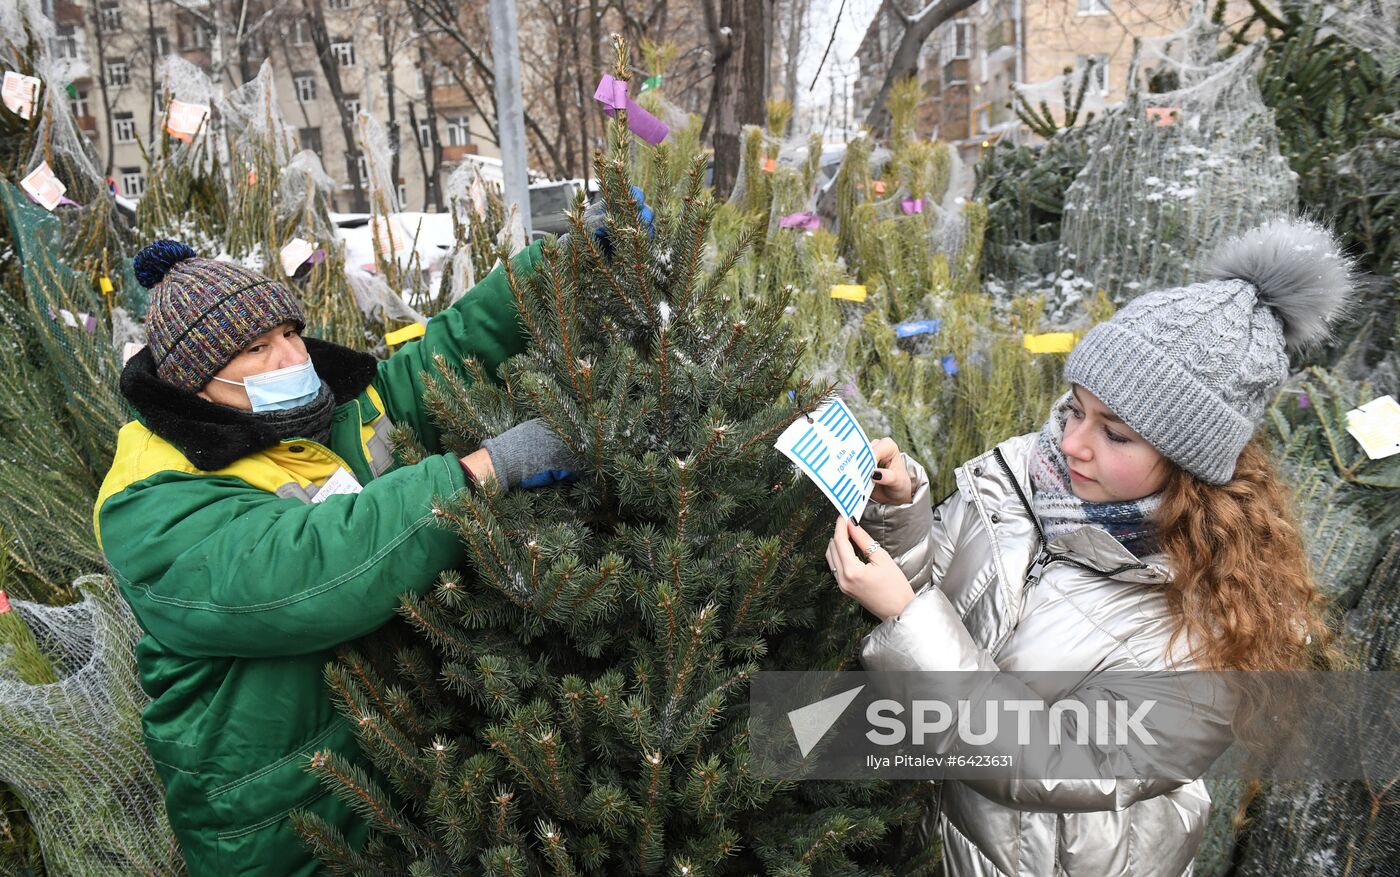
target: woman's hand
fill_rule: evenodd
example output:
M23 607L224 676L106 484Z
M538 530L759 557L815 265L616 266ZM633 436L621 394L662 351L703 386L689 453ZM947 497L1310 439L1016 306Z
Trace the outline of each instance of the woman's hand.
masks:
M877 467L872 476L875 482L871 499L883 505L903 505L912 501L913 493L912 479L905 465L903 456L894 441L887 436L874 441L871 446L876 458Z
M837 520L833 537L826 550L826 559L843 593L856 599L866 609L883 621L900 614L915 597L912 586L887 551L877 546L872 556L868 550L875 541L860 527L841 515ZM857 553L869 559L863 561Z

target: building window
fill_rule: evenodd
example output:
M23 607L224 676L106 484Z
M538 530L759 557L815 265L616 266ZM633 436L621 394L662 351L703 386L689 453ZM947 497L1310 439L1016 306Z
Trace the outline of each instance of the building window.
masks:
M331 51L339 67L351 67L355 66L355 57L354 46L352 42L347 40L339 40L331 43Z
M1087 74L1090 78L1089 87L1102 95L1106 95L1109 89L1108 58L1107 54L1095 54L1091 55L1078 55L1076 62L1076 73L1083 75L1085 68L1092 64L1092 70Z
M337 10L344 10L352 8L352 0L327 0L326 5L326 9Z
M103 2L99 9L99 26L102 32L107 33L120 32L122 28L121 8L117 2Z
M87 91L82 89L76 89L74 94L69 98L70 108L74 116L79 118L88 117L90 114Z
M304 20L298 18L292 23L291 40L292 45L299 46L304 46L311 43L308 30Z
M991 112L989 106L984 106L975 110L974 121L974 133L985 133L991 128Z
M114 59L107 62L105 76L108 85L116 87L129 85L129 65L125 59Z
M954 21L945 34L945 38L942 55L942 61L971 58L972 31L970 22L962 21Z
M358 179L362 185L369 185L369 174L366 156L362 153L356 154L356 166Z
M154 29L151 35L151 40L153 44L154 54L159 57L169 54L169 44L168 35L166 29L162 27Z
M136 143L137 135L136 122L131 112L120 112L113 115L114 129L114 138L116 143Z
M121 186L125 197L138 198L144 194L146 183L144 174L139 167L126 167L121 169Z
M361 111L361 102L358 95L344 97L343 104L347 113L352 117L357 117Z
M51 52L56 59L76 59L78 55L78 43L74 26L70 25L61 25L56 28L55 35L50 41Z
M1078 0L1078 15L1103 15L1108 14L1109 10L1108 5L1108 0Z
M192 19L182 20L180 29L181 33L182 50L201 49L208 48L211 42L209 30L201 23Z
M458 117L447 117L447 146L466 146L471 144L469 117L462 116Z
M416 129L417 141L420 148L426 148L430 146L432 141L432 128L428 121L424 120L418 120Z
M322 150L321 129L318 127L307 127L298 129L298 138L300 149L313 151L319 155Z
M294 88L298 100L304 102L315 101L317 94L317 86L315 74L309 73L296 73L294 77Z
M407 201L407 190L406 185L401 179L397 186L397 196L400 207L403 207Z

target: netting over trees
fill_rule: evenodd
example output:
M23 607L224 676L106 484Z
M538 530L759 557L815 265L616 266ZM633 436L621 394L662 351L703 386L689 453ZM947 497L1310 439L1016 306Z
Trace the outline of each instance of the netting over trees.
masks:
M0 659L0 780L15 789L35 826L50 874L77 877L121 877L183 874L183 859L166 819L162 787L144 746L139 715L147 700L136 684L134 647L141 631L109 578L89 575L73 584L84 595L80 604L51 606L15 600L12 610L32 634L32 646L19 661L11 644Z
M1207 21L1198 9L1184 29L1165 37L1136 39L1126 100L1097 126L1087 163L1065 195L1059 270L1073 273L1081 290L1103 289L1119 301L1152 289L1182 285L1194 279L1199 263L1227 238L1294 209L1295 175L1279 152L1273 113L1263 102L1256 80L1263 44L1259 42L1219 62L1222 27Z

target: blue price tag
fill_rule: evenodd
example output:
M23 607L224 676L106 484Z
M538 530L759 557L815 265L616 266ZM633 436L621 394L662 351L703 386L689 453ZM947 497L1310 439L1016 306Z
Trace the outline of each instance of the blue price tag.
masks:
M897 324L895 328L897 338L903 338L923 334L929 334L936 333L942 324L940 319L914 321Z

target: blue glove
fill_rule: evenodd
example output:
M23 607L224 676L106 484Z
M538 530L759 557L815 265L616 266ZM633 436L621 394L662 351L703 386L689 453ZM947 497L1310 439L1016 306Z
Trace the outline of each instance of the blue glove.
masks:
M519 486L527 489L531 489L549 486L559 482L572 481L577 478L577 473L568 469L552 469L539 472L522 479Z
M590 228L604 254L605 258L611 261L614 253L605 222L606 216L606 207L601 199L592 204L585 212L585 226ZM655 239L654 210L646 203L643 190L635 185L630 187L630 191L638 210L638 219L646 227L649 238Z

